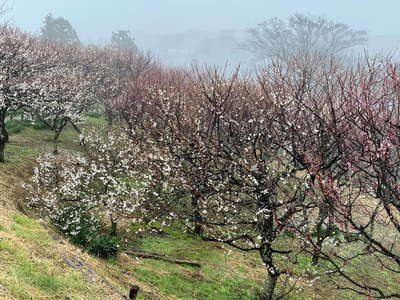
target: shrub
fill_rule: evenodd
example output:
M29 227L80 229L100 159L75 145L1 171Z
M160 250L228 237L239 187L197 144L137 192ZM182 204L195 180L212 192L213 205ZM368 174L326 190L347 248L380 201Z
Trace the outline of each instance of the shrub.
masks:
M83 206L79 206L71 205L72 206L67 206L60 210L51 218L54 224L64 236L65 236L73 243L79 246L83 247L87 247L87 246L96 234L100 227L100 219L89 212L88 208Z
M103 234L96 234L92 239L87 246L86 249L90 254L103 258L110 258L116 256L120 248L120 239L117 237L111 237L107 235Z
M120 245L120 240L116 237L110 237L109 235L98 233L102 231L101 224L101 219L95 214L89 211L88 207L82 206L71 205L65 207L52 217L52 222L59 230L70 242L87 250L91 254L103 258L109 258L113 257L118 253Z

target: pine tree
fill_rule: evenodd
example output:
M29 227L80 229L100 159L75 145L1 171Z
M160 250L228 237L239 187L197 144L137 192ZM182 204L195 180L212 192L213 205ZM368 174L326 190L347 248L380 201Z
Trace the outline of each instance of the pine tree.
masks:
M40 37L45 40L47 40L59 43L70 44L70 45L81 44L78 36L76 32L68 20L62 17L54 18L52 14L48 14L45 18L43 24L41 28L41 33Z

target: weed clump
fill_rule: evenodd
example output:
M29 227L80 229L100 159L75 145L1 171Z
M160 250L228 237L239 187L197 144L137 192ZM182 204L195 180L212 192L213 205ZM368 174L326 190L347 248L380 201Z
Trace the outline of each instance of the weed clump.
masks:
M51 220L61 233L72 243L83 248L92 255L103 258L108 258L115 257L119 251L120 247L120 242L119 238L107 235L102 233L102 225L101 218L92 212L85 206L79 206L71 205L65 207L56 214L52 216Z

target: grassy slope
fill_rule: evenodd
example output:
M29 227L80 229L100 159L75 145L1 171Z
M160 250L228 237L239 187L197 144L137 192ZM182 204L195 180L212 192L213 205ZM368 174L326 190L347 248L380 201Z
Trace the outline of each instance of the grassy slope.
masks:
M7 148L7 164L0 166L0 299L72 299L122 299L118 292L126 294L131 284L138 284L141 288L139 299L253 299L258 286L263 283L264 271L257 254L249 255L218 244L205 242L171 229L162 235L144 236L136 241L135 247L143 250L163 252L169 255L184 259L196 260L202 264L201 269L148 259L139 260L122 253L115 259L106 261L92 257L59 237L45 222L23 214L16 209L24 196L21 186L23 181L29 179L33 157L37 154L52 148L50 131L27 128L11 136L11 142ZM366 299L350 293L331 289L334 287L323 277L314 281L312 285L300 282L298 284L302 289L295 292L289 299ZM74 150L80 149L74 132L69 128L61 137L59 147ZM298 275L303 274L308 267L309 258L300 257L297 266L291 272ZM352 267L354 273L368 273L371 261L364 261ZM398 279L382 274L382 279L389 285L396 285ZM91 118L90 124L95 125L100 121Z

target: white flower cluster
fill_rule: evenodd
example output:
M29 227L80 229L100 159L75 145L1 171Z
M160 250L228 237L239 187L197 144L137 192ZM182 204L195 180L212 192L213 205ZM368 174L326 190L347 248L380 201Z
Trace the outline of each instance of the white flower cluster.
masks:
M138 170L138 161L137 154L123 133L102 137L100 133L91 133L86 136L85 142L86 146L86 153L82 154L76 153L62 152L57 155L50 153L43 154L38 158L32 179L32 184L26 186L29 192L28 201L29 205L39 209L50 218L57 218L67 207L74 206L79 207L83 206L97 215L108 216L116 222L125 218L135 218L136 222L141 222L146 214L146 203L149 199L150 189L149 183L151 178L142 170Z

